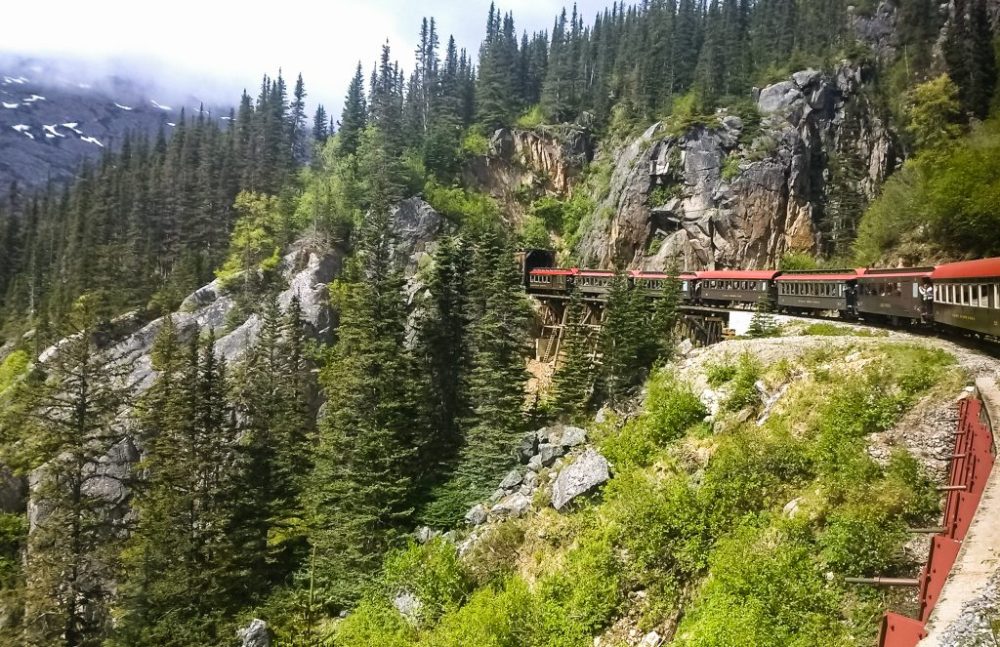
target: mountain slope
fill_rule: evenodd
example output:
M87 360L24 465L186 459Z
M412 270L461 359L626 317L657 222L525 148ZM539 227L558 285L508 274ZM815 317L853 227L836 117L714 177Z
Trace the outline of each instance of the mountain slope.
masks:
M49 180L65 180L74 176L82 160L98 157L105 149L118 149L128 132L154 135L162 129L167 134L179 120L181 110L186 108L188 115L196 115L201 103L193 96L182 101L155 96L155 91L138 79L115 77L100 82L82 83L57 70L52 64L21 58L0 58L0 187L15 182L26 187L40 186ZM208 111L208 115L221 119L228 119L228 109Z

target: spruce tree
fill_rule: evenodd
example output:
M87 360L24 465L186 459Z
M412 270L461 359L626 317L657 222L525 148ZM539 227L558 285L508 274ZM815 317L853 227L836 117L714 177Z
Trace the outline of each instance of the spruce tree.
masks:
M11 411L21 413L7 423L17 427L4 429L5 438L18 437L21 454L10 461L33 471L33 496L39 506L28 544L26 567L25 643L32 645L63 645L70 647L101 644L111 627L110 606L118 570L117 547L123 529L113 501L100 487L108 477L101 464L115 445L123 441L127 433L120 416L130 405L132 394L127 378L131 369L125 358L100 347L99 305L92 296L78 299L68 319L65 340L27 382L21 384Z
M585 308L579 292L574 292L568 305L567 320L564 331L559 363L553 377L552 394L552 408L557 415L569 420L580 418L585 414L592 397L595 377L595 368L593 356L593 341L589 328L582 323L585 313Z
M152 644L197 645L212 644L231 634L233 614L239 607L254 600L256 581L242 579L246 572L242 565L248 529L238 512L247 480L232 424L233 412L228 402L225 363L217 357L211 332L204 343L192 338L184 357L178 358L176 334L168 324L157 341L160 379L148 396L141 423L147 427L148 446L145 464L147 478L135 503L138 520L124 555L126 579L121 589L114 645Z
M415 358L424 375L422 383L426 392L422 398L428 437L423 445L419 461L426 484L434 484L450 473L462 442L462 423L469 417L468 384L472 322L469 317L468 302L469 248L462 237L446 236L438 244L426 282L427 297L417 318Z
M483 244L486 258L492 258L491 269L481 284L483 313L474 320L472 338L473 357L469 383L469 395L472 412L466 424L466 437L456 474L458 481L466 489L468 500L473 500L495 486L499 479L515 460L514 448L523 434L526 372L524 361L527 349L527 328L529 312L520 284L521 278L510 247L502 242L498 245L491 240L496 235L488 235Z
M600 377L603 395L611 406L617 406L623 403L631 389L638 383L649 358L648 349L648 332L644 318L644 298L630 287L627 275L623 272L617 272L609 289L599 342L601 356Z
M329 118L323 105L319 104L314 115L312 133L313 141L321 145L325 144L330 135L329 126Z
M653 351L656 362L664 363L672 359L676 342L677 327L681 316L679 308L682 295L682 284L676 263L671 263L666 272L668 277L664 282L662 292L655 301L653 309L652 322L653 336L652 334Z
M414 462L418 437L413 425L415 409L411 392L414 376L405 344L406 313L401 272L392 261L394 242L389 216L390 205L383 185L375 196L360 233L356 254L338 291L339 320L338 339L321 379L327 396L326 414L320 424L319 444L311 487L311 542L315 550L315 580L328 609L342 609L356 601L366 581L378 568L383 554L410 526Z
M361 134L367 123L367 109L365 100L364 79L360 61L355 74L349 86L338 130L338 149L342 155L352 154L356 151L360 143Z

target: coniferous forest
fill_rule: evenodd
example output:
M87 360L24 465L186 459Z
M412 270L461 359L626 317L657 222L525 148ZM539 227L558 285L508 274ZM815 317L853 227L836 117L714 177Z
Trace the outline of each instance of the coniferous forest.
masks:
M709 126L720 108L755 122L752 92L808 67L828 71L846 59L875 70L867 91L896 131L907 160L870 204L831 194L828 213L850 208L860 221L856 242L810 264L879 256L907 243L894 205L902 195L933 231L952 231L957 221L976 227L975 252L1000 251L986 188L958 204L963 167L996 172L996 58L987 0L893 1L895 55L881 60L856 36L857 17L875 13L875 3L828 0L648 0L613 4L592 19L568 7L547 30L527 33L503 7L488 7L482 44L472 52L424 19L413 61L384 45L375 60L359 62L339 116L310 107L305 81L266 76L225 119L183 114L170 134L131 137L79 169L74 182L36 191L10 186L0 207L0 454L4 477L30 484L31 504L0 514L0 643L77 646L230 645L252 618L265 618L279 645L476 645L481 635L461 623L495 622L496 645L584 645L616 616L597 591L574 592L572 581L545 580L536 592L510 585L502 546L479 560L484 572L462 572L440 542L412 549L417 528L454 534L471 506L487 499L514 465L525 433L549 423L587 421L598 409L628 411L652 370L671 361L679 285L672 280L656 305L636 294L619 271L600 332L583 325L583 301L572 300L558 371L543 392L528 388L532 313L515 253L525 247L550 247L572 262L587 219L601 217L588 191L601 182L598 161L570 195L525 194L522 218L469 181L469 164L488 155L497 129L548 132L570 123L606 147L622 146L658 120L678 133ZM287 284L296 251L337 259L325 302L333 323L319 327ZM419 268L409 264L398 205L416 197L440 214L442 225ZM676 585L656 613L671 614L694 595L683 583L708 567L690 544L665 568ZM206 284L231 303L224 322L180 326L176 314L195 312ZM384 601L406 581L421 590L416 629ZM238 353L219 350L218 341L251 320L256 332ZM474 591L502 590L513 612L488 614ZM698 541L712 542L738 512L714 510ZM704 415L697 403L671 391L679 425ZM615 570L602 551L573 562L586 573ZM959 256L967 239L939 237L933 254ZM140 329L149 333L149 353L118 343ZM544 616L520 617L535 594L547 599ZM532 641L502 625L533 624ZM688 492L670 491L662 497L683 508ZM701 521L683 518L669 532L677 534ZM840 179L861 176L841 159ZM651 570L666 558L641 554ZM450 612L473 607L464 621Z

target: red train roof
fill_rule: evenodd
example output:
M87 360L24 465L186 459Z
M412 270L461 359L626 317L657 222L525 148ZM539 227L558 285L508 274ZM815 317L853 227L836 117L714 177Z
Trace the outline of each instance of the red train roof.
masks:
M938 266L931 275L932 279L937 280L960 279L989 278L1000 277L1000 258L984 259L951 263Z
M698 279L705 280L771 280L779 273L773 270L714 270L696 272L695 275Z
M613 277L616 273L612 271L600 270L588 270L584 269L582 270L577 270L577 273L582 276Z
M664 272L656 272L634 271L630 273L634 278L655 279L680 278L695 278L696 274L692 272L681 272L676 275L672 275Z
M864 275L858 278L863 279L902 279L925 278L930 277L934 268L901 268L897 270L879 269L871 269L865 270Z
M555 275L560 276L564 276L575 275L580 271L575 268L570 269L558 268L537 268L530 271L530 274L534 275L551 276Z
M824 273L782 274L775 280L780 281L841 281L854 280L858 278L857 272L840 272L838 273Z

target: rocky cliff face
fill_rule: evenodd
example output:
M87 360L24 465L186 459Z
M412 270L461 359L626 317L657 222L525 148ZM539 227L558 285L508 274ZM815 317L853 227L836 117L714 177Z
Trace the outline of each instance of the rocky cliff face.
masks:
M848 155L864 172L852 180L852 189L869 197L898 164L895 139L863 91L866 70L844 64L832 75L808 69L753 93L760 124L749 124L736 115L719 112L711 122L678 134L670 133L664 124L656 124L619 151L601 151L613 167L610 190L583 234L578 252L582 263L593 267L627 266L661 270L673 262L686 269L775 266L787 251L816 252L824 245L824 205L831 189L831 159Z
M585 166L593 157L593 143L587 129L571 125L545 127L538 130L499 129L491 137L488 154L473 159L463 170L463 180L466 185L487 192L502 205L503 211L517 221L524 215L526 204L525 196L532 198L544 195L567 195L577 183Z

